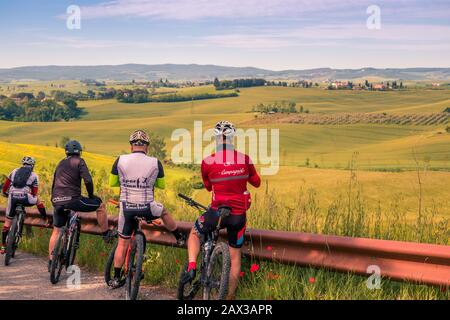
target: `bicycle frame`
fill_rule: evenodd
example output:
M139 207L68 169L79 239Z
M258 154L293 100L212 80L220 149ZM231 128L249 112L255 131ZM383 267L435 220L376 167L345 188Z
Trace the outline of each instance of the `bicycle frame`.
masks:
M194 294L200 289L200 285L204 287L208 287L209 286L207 274L207 268L209 264L212 253L216 246L219 237L219 233L222 220L225 216L223 212L221 212L217 225L216 229L212 231L205 235L205 240L201 247L201 259L200 274L200 278L192 284L193 287L192 292L196 292ZM201 212L201 210L208 210L208 208L202 205L190 198L182 194L178 194L178 196L185 200L188 205L196 208Z
M137 233L142 233L143 235L141 225L145 219L141 217L137 217L134 219L136 219L138 223L136 224L138 225L133 232L130 240L131 240L128 246L126 255L125 260L124 267L125 275L127 275L129 270L128 270L130 255L133 243L135 242L135 237ZM144 238L145 240L145 236L144 234Z

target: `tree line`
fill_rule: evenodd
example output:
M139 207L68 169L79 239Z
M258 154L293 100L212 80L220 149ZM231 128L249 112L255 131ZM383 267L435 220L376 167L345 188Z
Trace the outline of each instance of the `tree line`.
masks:
M145 89L128 89L126 90L118 90L116 97L117 101L125 103L137 103L160 102L179 102L196 100L213 99L218 98L235 97L239 96L237 92L225 93L201 93L189 95L181 95L176 93L172 94L167 94L153 95Z
M49 99L39 100L31 94L26 93L22 93L21 97L27 97L22 99L17 97L12 97L8 98L4 96L0 97L0 120L32 122L47 122L76 119L80 118L83 113L83 109L78 107L77 102L73 99L68 98L60 103L53 99Z
M252 112L267 113L309 113L309 109L304 109L303 105L302 107L301 105L299 109L297 109L296 102L290 101L286 101L282 100L284 101L277 101L273 103L266 104L260 103L252 107Z

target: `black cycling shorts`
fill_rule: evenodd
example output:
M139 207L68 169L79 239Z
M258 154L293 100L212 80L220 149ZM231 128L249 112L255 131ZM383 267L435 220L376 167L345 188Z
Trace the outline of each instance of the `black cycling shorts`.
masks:
M96 198L92 198L81 197L80 199L72 201L66 204L62 205L56 205L54 208L53 226L57 228L60 228L66 225L70 211L71 210L77 212L91 212L95 211L99 208L102 203L100 199Z
M244 235L246 228L246 214L240 215L230 215L222 219L220 227L221 229L226 228L227 232L228 243L230 247L237 248L242 248L244 241ZM210 208L210 209L199 217L194 224L194 229L197 234L201 237L210 232L214 231L217 227L218 221L220 216L219 212Z
M21 198L15 198L10 196L8 200L8 204L6 212L6 217L11 220L15 218L16 213L16 209L18 205L21 205L25 207L30 207L36 205L35 201L30 201L29 197Z
M157 216L152 214L151 205L149 204L136 204L121 202L120 207L119 219L118 224L118 233L121 238L126 239L130 239L134 231L138 228L138 222L135 217L141 217L148 221L159 219L161 215ZM157 204L163 208L161 204L154 202Z

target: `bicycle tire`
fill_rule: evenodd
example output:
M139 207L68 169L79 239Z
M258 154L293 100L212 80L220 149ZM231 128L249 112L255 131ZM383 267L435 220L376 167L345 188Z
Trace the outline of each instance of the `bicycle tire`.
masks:
M180 300L193 300L195 297L201 285L199 280L194 279L192 282L185 283L183 280L185 274L188 266L188 263L186 262L183 269L182 270L179 281L177 291L177 299Z
M114 260L115 254L117 247L118 243L116 242L113 246L110 252L105 265L104 275L104 279L107 285L109 286L110 281L113 278L112 273L114 269Z
M20 216L20 220L18 222L19 226L18 230L19 230L17 234L16 232L15 242L12 254L12 258L15 258L15 254L23 234L23 230L25 215L24 209L22 209L23 211L23 213L17 216Z
M137 233L131 247L129 259L127 279L126 280L126 300L136 300L138 296L139 288L141 280L142 273L142 269L144 258L144 254L145 238L143 234Z
M7 266L10 265L11 259L14 255L16 240L17 233L18 219L18 215L16 214L12 222L11 227L8 234L6 250L4 263L6 267Z
M66 269L74 263L77 251L77 247L75 245L77 241L79 233L79 231L78 226L71 234L69 237L67 249L66 263L65 265Z
M50 280L52 284L55 284L59 282L59 280L62 270L64 266L63 259L64 258L66 253L64 251L66 239L65 234L65 229L63 228L59 234L54 248L52 254L52 261L50 271Z
M203 295L203 300L224 300L228 294L229 278L231 266L231 260L228 245L223 242L219 242L215 247L211 255L210 261L207 268L207 275L206 273L207 280L207 284L204 288ZM217 286L218 284L217 293L217 298L211 299L212 295L211 294L212 288L209 284L213 283ZM215 262L219 262L218 269L220 272L220 279L215 279L213 273L215 270ZM222 258L221 266L219 259L221 256Z

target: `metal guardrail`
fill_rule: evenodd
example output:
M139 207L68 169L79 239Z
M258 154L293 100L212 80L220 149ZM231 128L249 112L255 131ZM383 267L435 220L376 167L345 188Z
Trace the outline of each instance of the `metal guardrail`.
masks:
M254 258L301 266L308 266L328 269L343 272L350 272L363 275L368 275L368 266L375 265L379 267L381 275L395 280L441 286L450 286L450 246L406 242L311 234L294 232L252 229L248 229L245 234L245 243L243 249L243 254ZM176 245L173 235L161 226L153 225L144 225L143 230L149 243L170 246ZM90 234L100 234L100 230L97 224L95 213L82 214L82 232ZM45 223L40 217L37 211L28 209L25 224L36 227L45 227ZM192 223L184 222L177 222L181 231L187 232L192 228ZM109 226L117 226L117 217L109 217ZM4 221L5 208L0 208L0 221ZM226 232L221 232L221 237L225 236Z

